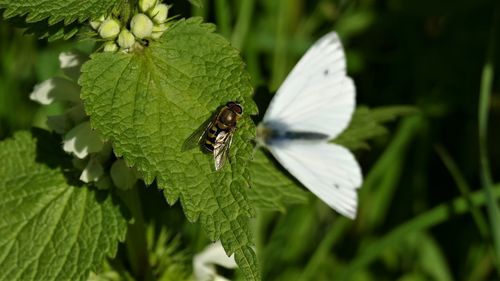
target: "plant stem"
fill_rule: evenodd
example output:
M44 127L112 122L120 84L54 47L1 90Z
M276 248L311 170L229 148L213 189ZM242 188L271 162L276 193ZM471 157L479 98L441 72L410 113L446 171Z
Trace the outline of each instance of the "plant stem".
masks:
M472 207L478 207L484 205L487 200L484 191L479 191L472 194L468 199L461 197L456 199L449 203L444 203L439 205L404 223L370 245L367 246L364 251L358 254L354 260L350 262L348 266L335 280L351 280L352 275L363 268L367 266L378 258L385 250L398 245L409 234L424 230L443 222L447 221L451 217L469 212L471 207L468 202L472 202ZM492 198L496 200L500 197L500 184L491 189L492 193Z
M126 191L120 191L119 194L131 212L134 222L128 226L126 241L126 249L130 265L135 278L138 280L154 280L148 258L148 251L146 237L146 233L139 193L138 190L139 186L135 186L131 189Z
M302 273L297 280L301 281L313 280L314 273L318 271L318 268L325 259L329 253L332 247L344 233L348 228L351 224L348 220L344 218L340 218L335 224L331 226L327 234L322 240L320 244L316 249L311 258L308 262L305 268Z
M288 0L279 0L277 12L277 21L276 36L275 45L273 53L273 57L272 72L270 89L272 92L276 91L284 79L286 75L287 69L287 50L286 46L287 42L288 30L287 32L288 26L287 27L288 19L288 10L290 5Z
M215 0L216 16L217 25L219 33L224 36L224 37L229 39L231 34L231 17L230 6L227 0Z
M203 5L202 7L199 7L195 5L191 5L191 12L192 16L198 17L202 17L205 20L207 20L207 15L209 7L208 6L208 1L202 1Z
M233 46L238 49L241 50L246 39L250 26L254 9L255 4L255 0L241 0L239 12L238 19L234 28L231 41Z
M494 75L494 54L496 42L496 36L500 5L497 4L496 11L494 15L487 54L486 61L482 71L481 85L480 90L478 117L479 127L479 142L480 168L481 178L483 190L487 200L487 207L493 241L494 250L496 261L496 267L498 275L500 276L500 210L498 205L493 196L492 186L493 184L488 155L487 142L487 136L489 109Z
M468 199L471 192L471 189L466 180L460 171L457 165L447 151L441 146L436 146L435 149L446 167L451 175L461 194L464 198ZM468 203L471 208L471 212L474 220L480 233L483 238L487 238L489 235L488 227L486 219L479 209L475 207L472 207L472 202L468 201Z

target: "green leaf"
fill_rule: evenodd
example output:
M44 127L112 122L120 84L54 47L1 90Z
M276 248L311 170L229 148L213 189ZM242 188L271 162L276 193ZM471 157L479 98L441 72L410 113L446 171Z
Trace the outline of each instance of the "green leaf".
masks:
M419 261L420 265L427 275L431 277L430 279L434 280L449 281L453 280L448 263L445 256L443 252L440 248L438 243L429 235L425 233L415 235L421 239L416 239L413 249L417 249L419 252ZM403 253L404 256L408 253Z
M254 206L264 210L274 210L284 212L286 211L286 206L292 204L305 204L308 200L307 192L301 189L300 184L293 180L293 177L287 176L283 171L278 168L278 164L273 162L261 149L257 150L251 163L252 187L249 192L248 195Z
M26 23L24 18L20 16L15 17L10 19L10 22L17 27L25 29L24 33L26 34L33 35L40 39L44 39L47 38L48 42L61 39L67 40L74 36L79 30L81 25L76 22L66 25L62 22L51 25L48 22L48 20L44 20L36 23L37 24Z
M214 25L202 24L201 19L189 19L177 22L165 32L160 40L152 43L143 50L132 54L116 53L101 53L92 56L91 60L84 64L80 81L84 103L93 125L113 143L115 152L140 171L148 185L156 178L159 187L163 189L168 202L173 205L179 197L189 222L199 221L211 240L220 239L224 247L229 254L234 252L236 260L248 280L260 280L255 253L251 247L251 232L249 228L249 219L253 214L253 210L247 199L246 193L250 181L249 162L253 149L252 140L255 134L255 127L249 116L258 112L251 97L252 91L249 77L237 52L223 37L214 33ZM229 101L239 101L244 107L243 117L238 124L230 154L230 160L221 171L215 172L213 156L198 149L182 151L183 144L193 132L214 115L220 107Z
M188 0L191 4L197 7L203 7L203 3L202 0Z
M5 9L3 16L5 18L9 18L17 16L26 16L26 22L31 23L48 19L49 26L62 21L67 25L75 21L83 22L90 18L97 18L102 15L108 14L112 9L124 2L120 0L88 0L84 1L76 0L53 0L49 1L45 0L15 1L9 0L0 0L0 9Z
M77 187L70 184L70 180L63 173L68 171L60 167L51 148L60 148L60 141L47 143L47 138L39 136L35 139L27 131L16 134L13 138L0 143L0 269L0 280L86 280L90 270L98 269L106 257L115 255L119 240L124 241L127 223L118 207L112 202L112 198L104 193L95 192L86 187Z
M483 191L478 191L473 193L467 198L460 196L451 201L443 203L418 215L394 228L383 236L376 239L364 245L363 250L360 251L339 274L335 280L353 280L351 277L368 266L378 258L383 253L392 247L400 246L400 243L411 234L448 221L452 218L456 218L459 215L467 213L474 207L484 206L488 200ZM500 185L495 185L492 189L492 195L495 200L499 200L500 196Z
M401 116L417 113L418 111L415 107L407 106L393 106L381 107L373 109L363 106L359 106L354 113L351 121L347 129L336 138L334 142L352 150L365 149L369 148L367 141L370 139L381 136L387 133L387 129L382 124Z

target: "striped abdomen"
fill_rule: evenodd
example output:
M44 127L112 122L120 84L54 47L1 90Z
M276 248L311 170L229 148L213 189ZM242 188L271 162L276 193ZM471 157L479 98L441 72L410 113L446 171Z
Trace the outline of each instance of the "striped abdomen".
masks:
M217 121L213 124L214 125L208 129L206 136L205 141L203 144L204 149L205 149L209 152L213 152L214 148L214 146L217 136L220 132L224 131L224 129L220 128L220 125L224 125Z

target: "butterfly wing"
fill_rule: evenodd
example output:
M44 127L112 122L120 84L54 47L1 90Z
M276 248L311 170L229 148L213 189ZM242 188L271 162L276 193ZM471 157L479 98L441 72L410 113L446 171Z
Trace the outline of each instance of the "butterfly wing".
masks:
M355 107L355 89L354 84L350 78L346 76L346 66L345 55L340 40L335 32L331 32L320 39L310 48L293 69L275 95L263 119L264 123L277 123L285 126L287 131L304 131L321 133L333 138L347 127Z
M345 216L352 219L356 218L357 206L357 189L362 185L362 176L360 167L352 154L346 149L338 145L322 142L285 141L279 144L268 147L271 152L283 167L287 170L308 189L333 209Z

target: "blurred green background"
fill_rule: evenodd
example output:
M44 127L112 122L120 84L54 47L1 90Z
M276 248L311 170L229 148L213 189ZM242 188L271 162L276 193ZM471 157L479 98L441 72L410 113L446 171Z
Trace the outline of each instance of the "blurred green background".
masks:
M491 29L500 22L494 16L500 2L493 0L354 0L350 1L318 0L205 0L203 8L192 7L186 0L174 1L173 13L184 17L199 16L218 25L218 31L240 49L256 88L260 91L273 93L303 53L322 35L335 29L342 39L348 57L348 71L356 83L358 104L373 107L392 105L415 105L421 112L389 124L389 133L372 141L371 148L356 152L364 171L365 183L360 192L359 216L355 222L342 218L313 198L310 205L292 205L285 214L265 212L259 212L255 227L258 254L261 260L264 280L499 280L500 267L495 267L493 236L487 209L483 207L470 210L468 200L454 200L474 191L473 202L484 201L479 161L478 116L482 70L487 60L488 47L500 54L500 47L493 47L491 33L500 37L500 25L496 35ZM10 136L14 131L42 124L47 108L43 109L29 100L29 94L35 84L58 73L58 53L74 48L75 42L46 42L27 36L4 21L0 22L0 140ZM499 179L500 169L499 129L500 113L499 77L495 74L489 109L488 154L494 181ZM500 55L490 62L498 67ZM204 245L190 246L195 252Z

